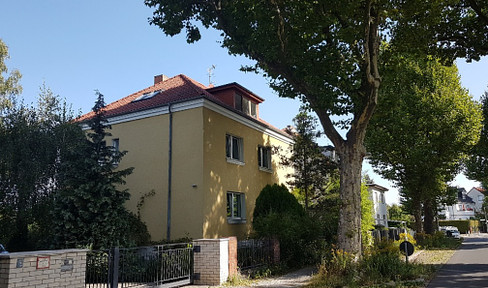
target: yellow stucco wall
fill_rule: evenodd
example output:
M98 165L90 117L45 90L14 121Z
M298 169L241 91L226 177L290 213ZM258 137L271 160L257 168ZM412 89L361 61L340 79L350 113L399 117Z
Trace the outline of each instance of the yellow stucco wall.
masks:
M224 116L207 108L199 107L173 113L172 205L171 238L176 239L183 237L200 238L213 238L231 236L245 237L251 230L252 216L255 200L265 184L284 183L286 171L279 168L279 160L277 154L272 157L272 172L261 171L258 167L257 153L258 145L269 146L286 145L281 141ZM134 172L127 177L125 187L131 192L131 197L126 206L133 212L137 212L137 204L143 195L154 189L156 195L146 197L141 210L141 217L146 224L154 241L166 239L168 175L168 156L169 114L157 116L112 125L111 135L108 139L119 138L121 151L125 150L129 152L121 161L119 168L134 167ZM246 224L227 224L226 194L229 191L246 193ZM244 165L238 165L227 162L225 151L225 139L227 133L243 138L244 142Z
M287 171L279 167L279 159L277 155L272 155L272 172L261 171L258 166L258 145L267 146L288 146L280 141L263 133L208 109L204 109L204 118L204 185L209 188L204 201L204 208L203 237L208 238L213 238L231 236L236 236L244 239L251 231L253 208L257 197L266 184L284 183ZM246 198L246 224L231 224L227 223L226 195L228 191L244 193ZM229 163L226 158L226 134L234 135L243 139L244 155L244 165Z
M133 173L126 178L126 186L131 194L131 198L127 203L127 207L132 211L137 212L137 204L140 200L142 195L154 190L156 195L146 197L141 210L141 218L146 224L153 240L158 241L166 238L167 225L168 173L169 125L169 114L158 116L112 125L111 138L119 138L121 151L128 151L120 163L120 168L134 167ZM174 239L188 236L198 238L202 235L202 204L203 199L202 180L203 155L202 150L202 107L179 112L173 113L173 146L172 173L171 238Z

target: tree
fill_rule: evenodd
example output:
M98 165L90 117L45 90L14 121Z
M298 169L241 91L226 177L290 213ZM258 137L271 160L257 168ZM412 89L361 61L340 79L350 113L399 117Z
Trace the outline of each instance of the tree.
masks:
M317 113L325 133L333 144L340 158L340 192L342 205L339 223L339 248L359 256L361 251L360 212L360 194L362 161L366 153L363 143L369 121L376 107L378 91L381 81L378 63L380 40L405 35L395 31L403 31L398 25L409 27L414 18L398 20L411 14L403 14L398 11L406 1L369 0L355 1L220 1L213 0L195 1L145 0L146 5L155 9L150 23L158 26L168 35L174 36L186 28L187 42L197 41L201 38L197 21L207 28L211 27L222 31L222 46L228 49L231 54L244 55L256 61L255 66L242 68L246 71L262 72L270 81L270 86L278 92L281 97L298 97ZM339 129L348 129L343 138ZM343 117L335 122L334 115ZM411 37L404 41L416 39Z
M88 139L83 133L76 135L74 140L76 144L72 146L60 156L63 160L59 173L60 179L60 188L55 198L53 218L56 219L54 229L56 237L55 243L57 247L90 246L94 248L107 248L119 245L134 245L130 236L131 229L130 224L133 217L124 206L125 201L130 198L127 190L119 190L118 185L125 184L124 178L132 172L133 168L121 169L116 168L121 159L126 152L121 152L106 144L106 137L112 135L105 130L110 128L104 116L104 102L103 95L97 91L97 100L93 109L95 115L90 121L91 132L87 133Z
M222 44L232 54L244 55L256 61L256 66L243 68L248 71L261 71L270 81L270 85L283 97L300 97L316 112L327 136L333 143L340 158L342 211L340 215L339 234L339 248L356 255L361 255L360 208L361 164L366 151L362 145L366 127L376 104L377 92L381 81L377 66L378 48L381 37L378 32L382 19L380 15L384 1L379 6L371 1L329 1L325 2L309 1L282 1L278 2L238 1L225 2L217 1L154 1L146 0L146 5L156 8L151 23L161 27L168 36L178 34L185 27L187 31L187 42L194 42L200 38L199 29L192 20L200 20L205 27L212 27L222 31L224 38ZM331 115L347 115L351 117L338 123L332 120ZM344 139L334 124L350 129Z
M483 113L482 128L480 134L480 138L479 142L475 145L470 153L470 157L466 160L465 165L466 169L465 170L467 177L474 180L480 181L485 189L488 184L488 92L485 91L480 100L482 105L482 115Z
M58 96L54 95L50 89L44 87L39 93L39 103L47 101L53 104L49 106L28 107L22 103L13 103L4 109L3 120L0 126L0 224L2 231L0 238L0 242L7 244L9 251L27 250L43 248L48 248L49 244L46 237L40 234L49 234L50 220L49 213L51 206L52 195L56 188L57 173L59 166L59 153L71 144L62 141L61 132L62 127L70 127L76 125L68 122L73 118L70 110L62 109L62 104Z
M8 75L8 69L4 61L9 58L8 48L0 38L0 116L2 116L4 109L12 106L12 96L21 94L22 88L19 83L18 83L21 77L20 71L16 70L11 71Z
M466 156L470 148L478 141L481 117L479 106L473 101L466 90L461 87L456 66L443 67L437 59L421 59L405 56L393 56L385 63L384 76L384 86L380 93L380 103L370 125L365 145L371 154L371 161L376 171L399 186L409 208L415 217L417 233L422 231L422 215L424 216L425 230L429 233L433 232L432 224L438 204L444 199L448 199L448 191L446 183L452 180L459 170L461 162Z
M391 35L395 46L401 51L414 51L422 55L435 55L452 63L457 58L465 58L469 61L477 60L488 53L488 2L481 0L440 0L434 1L410 0L398 2L399 6L395 18L398 24L393 27Z
M316 131L317 127L317 119L307 113L306 108L302 107L299 113L293 120L295 129L286 131L293 137L294 143L291 152L291 156L286 155L282 157L281 164L292 167L294 172L287 175L290 180L286 182L297 189L304 194L305 210L309 209L311 198L317 198L324 190L329 179L330 174L337 168L337 164L323 154L323 150L316 141L320 136L320 132Z

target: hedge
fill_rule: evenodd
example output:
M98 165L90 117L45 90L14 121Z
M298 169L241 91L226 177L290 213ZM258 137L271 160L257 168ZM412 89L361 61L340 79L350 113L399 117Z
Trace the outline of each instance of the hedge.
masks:
M470 230L470 226L472 229L472 231L478 231L478 227L480 226L479 220L440 220L439 222L439 226L453 226L458 228L459 232L463 234L467 234Z

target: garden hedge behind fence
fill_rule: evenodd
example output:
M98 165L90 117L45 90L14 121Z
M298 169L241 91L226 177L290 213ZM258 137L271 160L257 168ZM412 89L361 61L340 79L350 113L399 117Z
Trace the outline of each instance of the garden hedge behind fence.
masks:
M439 226L454 226L458 228L459 232L463 234L467 234L470 230L470 227L472 232L475 232L479 230L480 224L479 220L442 220L440 221L439 222Z

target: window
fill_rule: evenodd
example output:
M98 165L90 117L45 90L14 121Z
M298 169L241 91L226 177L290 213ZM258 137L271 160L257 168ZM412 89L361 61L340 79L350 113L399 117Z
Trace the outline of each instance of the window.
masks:
M163 91L161 90L155 90L157 91L148 92L143 94L132 101L133 102L149 99L153 97Z
M234 108L246 114L255 118L257 118L257 105L249 99L241 95L236 93L235 95L234 93Z
M483 202L483 195L478 195L478 202Z
M235 136L229 135L227 133L226 138L226 156L228 160L240 162L239 164L243 162L243 139Z
M119 139L114 139L112 140L113 154L113 158L114 156L117 160L112 164L117 165L119 164L118 160L118 153L120 152L119 147Z
M258 146L258 164L259 168L267 170L271 170L271 148L269 147Z
M246 215L245 198L245 194L241 193L233 192L227 192L227 217L228 223L233 224L242 223L246 223Z

